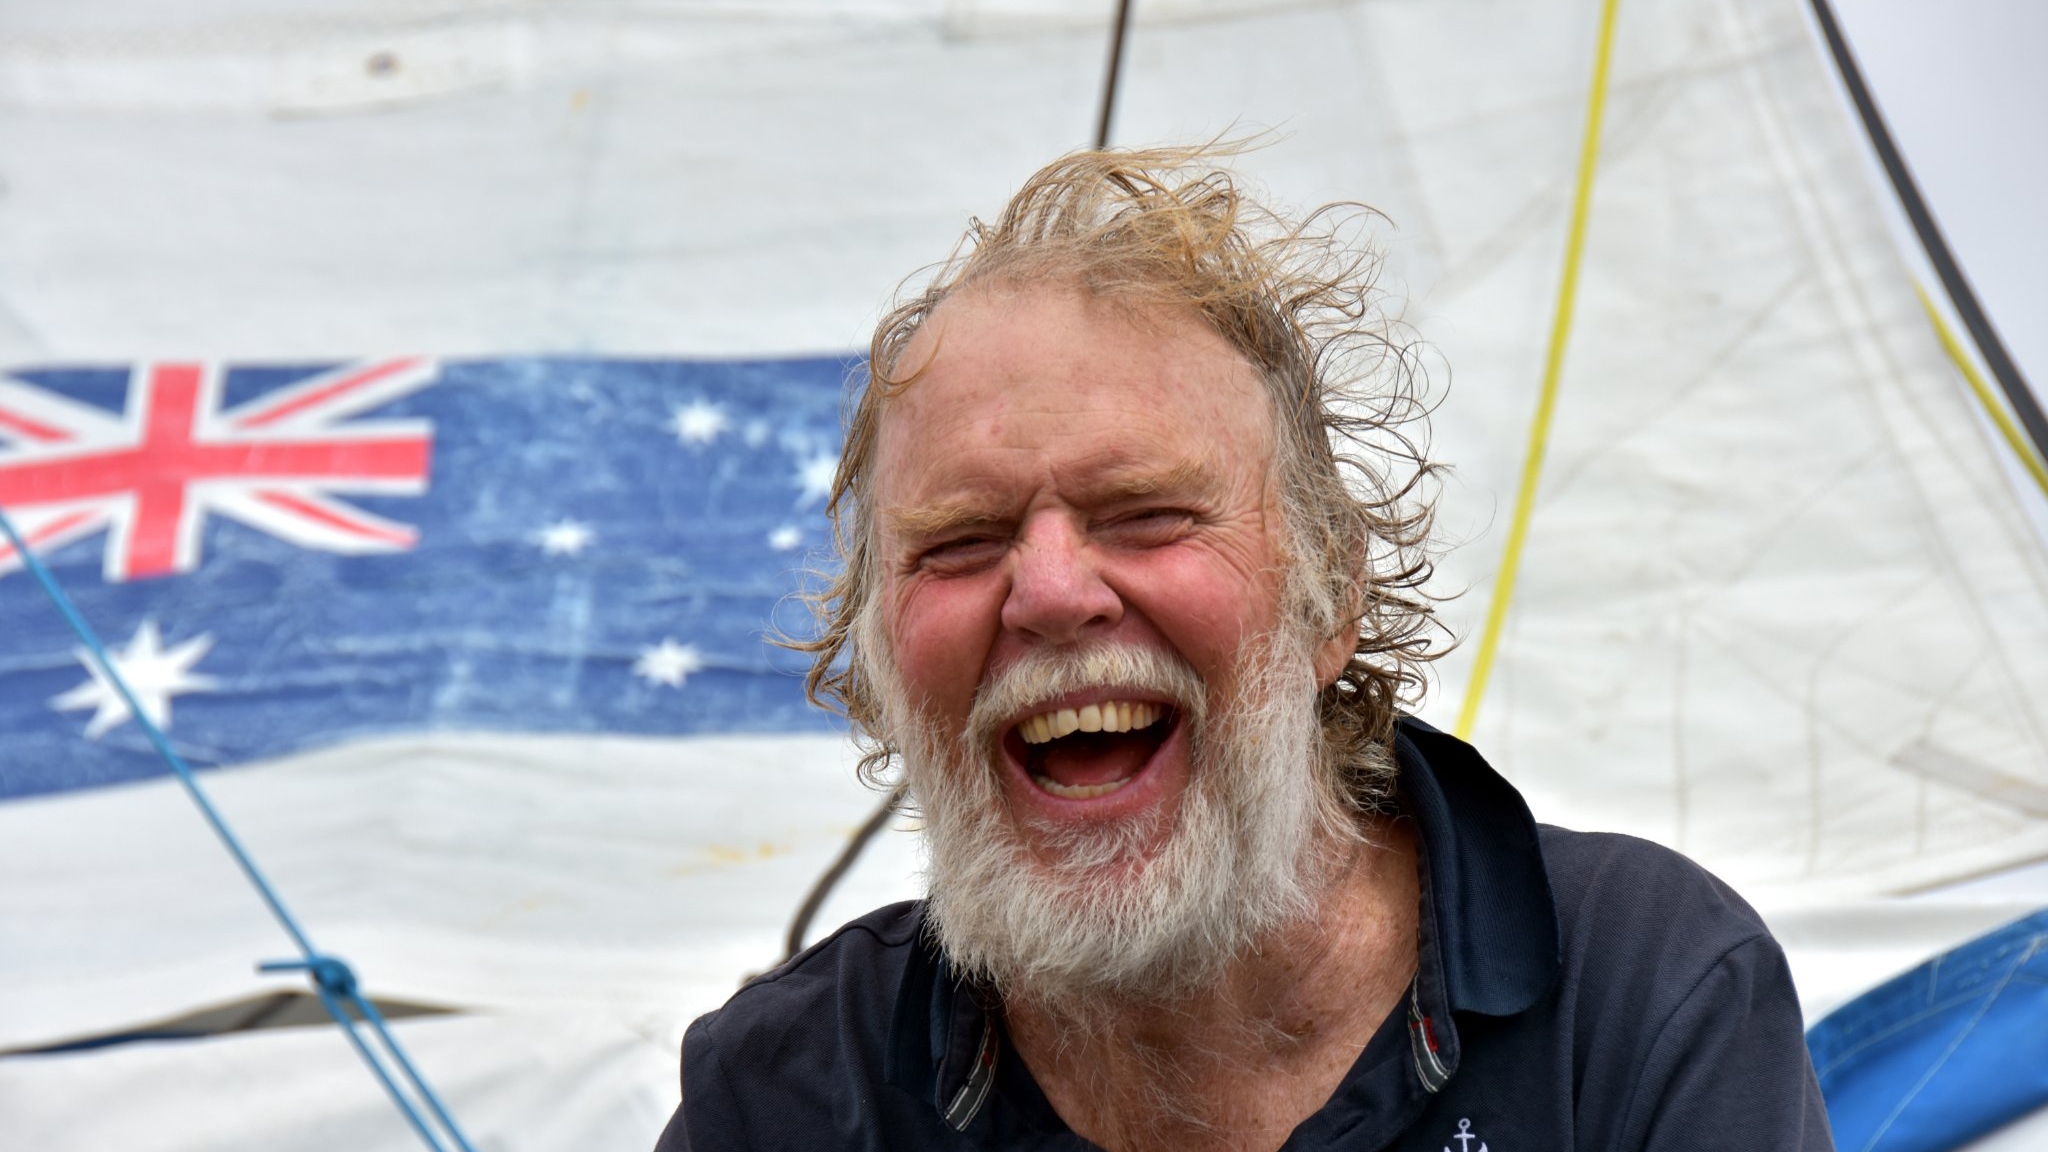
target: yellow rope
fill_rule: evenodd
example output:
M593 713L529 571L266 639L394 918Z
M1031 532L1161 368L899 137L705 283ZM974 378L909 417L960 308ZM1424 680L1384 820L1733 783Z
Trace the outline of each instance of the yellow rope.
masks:
M1941 344L1963 375L1983 408L2027 471L2044 493L2048 496L2048 470L1985 382L1974 361L1948 326L1925 290L1916 283L1916 292L1933 326Z
M1559 378L1571 322L1595 171L1618 0L1604 0L1600 30L1561 282L1537 409L1531 426L1515 509L1486 621L1455 731L1461 739L1470 739L1502 633L1526 536L1558 389Z

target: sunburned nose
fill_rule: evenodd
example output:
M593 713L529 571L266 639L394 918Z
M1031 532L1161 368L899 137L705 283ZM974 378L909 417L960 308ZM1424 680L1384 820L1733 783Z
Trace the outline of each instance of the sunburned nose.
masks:
M1001 612L1004 628L1054 644L1070 644L1114 626L1122 617L1122 599L1097 569L1097 559L1074 527L1053 517L1029 523L1014 552L1011 583Z

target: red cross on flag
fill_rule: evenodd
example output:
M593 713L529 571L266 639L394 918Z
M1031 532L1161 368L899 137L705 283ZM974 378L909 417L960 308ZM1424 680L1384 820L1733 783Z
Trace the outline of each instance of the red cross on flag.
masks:
M430 385L438 367L428 358L405 358L343 366L222 410L222 373L217 363L167 362L136 365L121 415L18 380L0 379L0 504L30 547L43 553L103 529L108 533L104 572L110 583L191 571L199 564L201 533L208 514L221 514L300 547L350 554L406 550L416 543L416 530L335 499L334 492L417 496L427 488L432 422L416 419L352 421L348 418ZM21 556L0 542L0 574L21 566Z

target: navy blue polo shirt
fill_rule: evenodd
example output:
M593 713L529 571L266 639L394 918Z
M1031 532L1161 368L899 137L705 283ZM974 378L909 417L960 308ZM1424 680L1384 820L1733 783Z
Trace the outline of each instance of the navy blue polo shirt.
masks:
M1421 872L1419 963L1405 1006L1381 1024L1328 1102L1296 1127L1283 1149L1399 1149L1420 1152L1510 1152L1831 1149L1787 964L1758 917L1731 889L1677 853L1627 836L1575 833L1535 823L1518 793L1464 743L1411 719L1397 733L1400 811L1416 828ZM689 1028L683 1046L683 1100L656 1151L749 1149L1092 1149L1055 1112L1012 1047L988 992L961 983L923 929L921 902L873 911L742 990Z

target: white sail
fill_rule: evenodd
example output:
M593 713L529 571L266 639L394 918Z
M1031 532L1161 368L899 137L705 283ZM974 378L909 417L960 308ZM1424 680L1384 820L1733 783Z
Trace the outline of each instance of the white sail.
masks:
M1676 0L1622 5L1575 313L1520 575L1472 739L1550 822L1646 835L1701 859L1774 916L1814 1008L1999 918L2027 895L1906 906L1895 899L2048 857L2048 538L2036 493L1941 344L1916 291L1926 282L1801 0ZM1090 141L1106 54L1110 4L913 1L494 5L459 0L161 3L105 1L0 11L0 368L177 356L298 362L377 354L751 357L858 349L896 279L936 257L1041 162ZM673 1100L673 1046L685 1022L777 956L786 915L870 804L835 742L792 741L751 772L728 741L649 742L605 759L614 788L581 787L590 749L440 739L303 754L218 775L220 789L299 914L385 996L484 1012L401 1024L473 1133L502 1148L648 1146ZM1555 308L1601 7L1590 0L1302 3L1140 2L1113 127L1122 144L1272 131L1238 168L1286 204L1362 199L1384 211L1389 299L1429 345L1436 456L1457 466L1443 500L1445 623L1468 643L1444 661L1422 716L1449 729L1463 704L1510 520ZM0 1050L55 1043L276 990L249 965L287 950L167 780L0 804ZM275 1030L201 1042L0 1061L0 1112L38 1148L407 1148L415 1142L341 1042L319 1030ZM826 915L915 892L913 833L892 833ZM396 764L411 786L369 789L364 774Z

